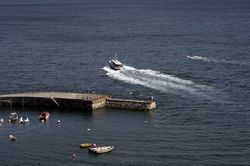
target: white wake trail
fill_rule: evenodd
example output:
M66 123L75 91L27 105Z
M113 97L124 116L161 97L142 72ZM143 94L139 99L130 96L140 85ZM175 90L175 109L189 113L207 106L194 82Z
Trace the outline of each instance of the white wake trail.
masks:
M232 60L219 59L213 58L203 57L201 56L191 55L186 57L189 59L196 60L207 62L218 63L222 64L226 64L241 65L250 66L250 63L248 62L247 62Z
M182 79L175 76L161 73L159 71L155 71L150 69L137 69L133 67L129 66L125 66L120 70L116 71L109 68L109 67L106 66L102 68L107 72L107 76L120 81L131 84L140 85L166 93L185 94L185 93L202 96L207 98L211 98L208 94L212 91L212 88L208 86L204 85L200 85L193 82L189 80Z

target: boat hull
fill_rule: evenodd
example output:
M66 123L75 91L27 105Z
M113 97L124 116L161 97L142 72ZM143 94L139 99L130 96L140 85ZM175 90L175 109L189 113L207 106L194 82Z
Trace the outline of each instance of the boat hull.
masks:
M114 146L104 146L102 147L97 147L89 148L89 151L97 154L101 154L111 152L114 148Z
M28 117L21 117L19 121L20 124L25 124L29 123L29 121Z
M42 112L39 117L39 120L48 120L50 116L49 112Z
M16 141L16 137L13 135L9 135L9 140L12 141Z
M93 144L91 143L83 143L85 144L80 144L80 148L88 148L93 147Z
M13 122L17 122L18 120L18 116L16 112L14 112L10 114L10 121Z
M117 64L112 60L110 61L109 62L110 68L114 70L120 70L123 66L121 63Z

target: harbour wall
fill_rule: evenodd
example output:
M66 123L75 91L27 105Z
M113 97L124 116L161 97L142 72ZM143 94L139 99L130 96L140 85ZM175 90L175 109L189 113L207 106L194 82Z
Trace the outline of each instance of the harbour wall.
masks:
M154 101L135 100L119 99L113 99L110 95L100 94L77 93L51 92L40 92L36 93L35 92L31 93L26 93L14 94L0 95L0 106L15 107L40 107L63 108L67 108L85 110L94 110L106 107L108 108L125 109L130 109L135 110L146 111L151 110L156 108L156 102Z
M136 100L120 99L114 99L110 98L112 99L107 99L106 103L106 107L111 108L120 108L124 109L141 110L146 111L151 110L156 108L156 102L154 101L150 101Z

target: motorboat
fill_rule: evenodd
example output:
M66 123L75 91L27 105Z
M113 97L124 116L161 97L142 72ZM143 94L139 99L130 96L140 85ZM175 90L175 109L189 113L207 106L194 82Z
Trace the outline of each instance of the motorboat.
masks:
M194 59L201 60L202 58L202 57L190 54L190 55L185 56L190 59Z
M26 116L22 116L21 118L20 116L19 123L21 124L25 124L29 123L29 118Z
M18 116L16 112L12 112L10 115L10 119L9 117L10 122L14 122L18 121Z
M48 112L42 112L39 116L39 120L44 120L44 121L49 119L50 115L50 113Z
M115 57L115 58L109 61L110 68L114 70L120 70L123 66L123 64L118 60L116 56Z
M114 146L102 146L98 147L91 147L90 146L89 151L97 154L101 154L109 152L113 150L114 148Z
M90 143L82 143L84 144L80 144L80 148L85 148L96 147L96 144Z

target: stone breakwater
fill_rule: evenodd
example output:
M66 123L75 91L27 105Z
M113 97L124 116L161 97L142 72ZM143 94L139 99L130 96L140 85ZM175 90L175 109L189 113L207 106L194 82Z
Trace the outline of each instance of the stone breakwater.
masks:
M156 108L156 102L152 100L145 101L145 100L118 99L114 99L111 95L102 94L86 93L80 93L58 92L33 92L29 93L24 93L6 94L0 95L0 106L15 107L42 107L65 108L69 108L87 110L94 110L107 107L109 108L124 109L128 109L148 111Z

